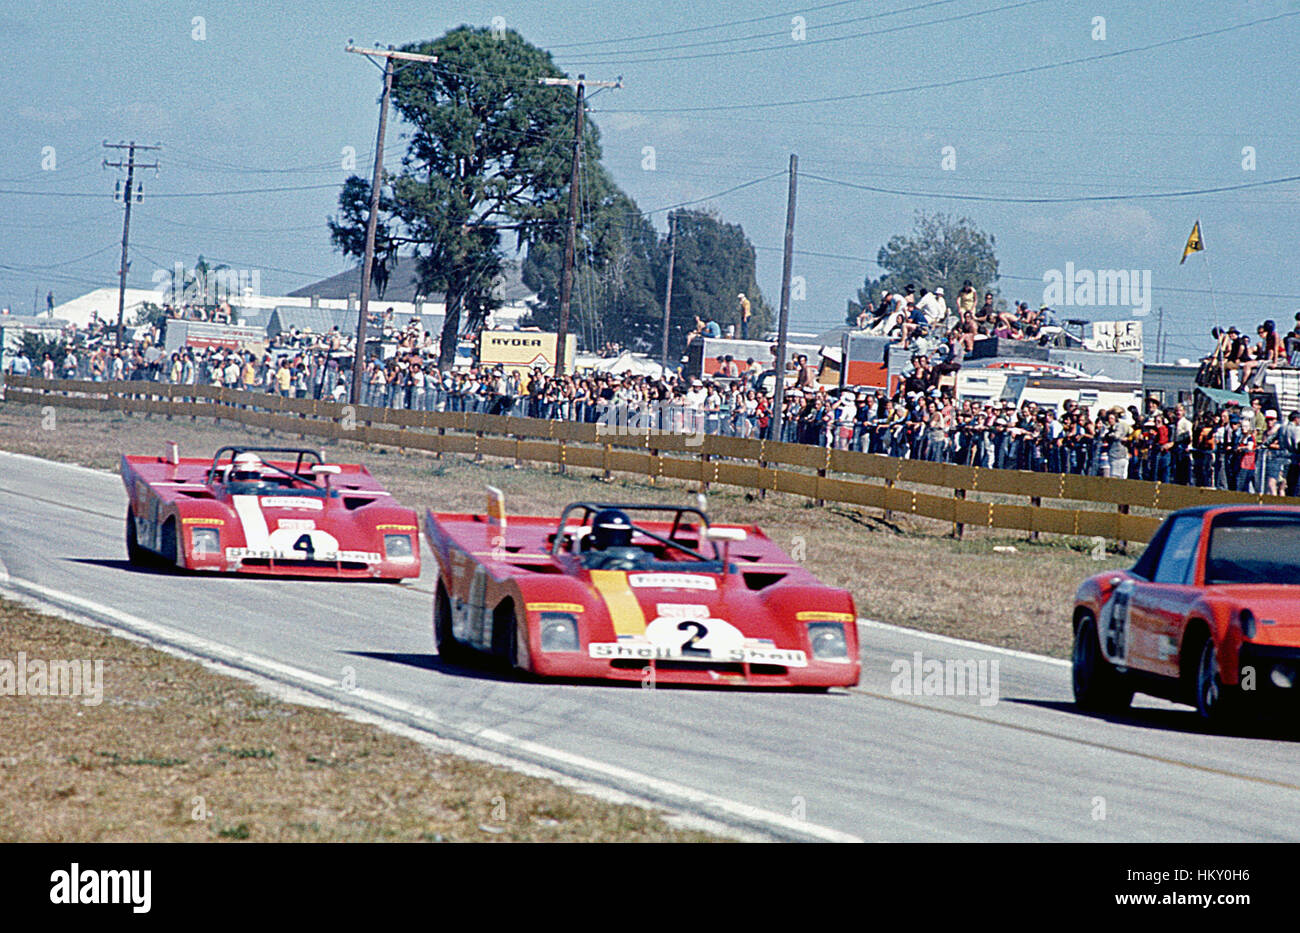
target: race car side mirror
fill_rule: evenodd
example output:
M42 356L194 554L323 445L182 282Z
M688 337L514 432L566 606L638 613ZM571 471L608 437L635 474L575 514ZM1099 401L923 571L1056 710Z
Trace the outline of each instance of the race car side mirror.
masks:
M326 464L317 464L311 467L311 473L321 481L327 490L330 486L330 477L341 473L341 469L338 465Z
M706 540L723 543L723 550L722 559L724 576L729 566L729 552L731 543L743 541L747 539L747 533L744 529L716 527L710 526L704 533Z
M711 526L706 530L705 535L706 539L712 541L716 541L735 542L747 540L747 534L746 529L718 527Z

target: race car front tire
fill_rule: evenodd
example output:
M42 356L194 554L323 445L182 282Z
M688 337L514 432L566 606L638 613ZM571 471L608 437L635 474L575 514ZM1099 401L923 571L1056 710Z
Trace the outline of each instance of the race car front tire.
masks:
M1203 723L1213 729L1230 729L1238 724L1241 710L1241 698L1239 687L1224 684L1220 677L1217 650L1213 637L1207 637L1201 648L1197 664L1195 703L1198 715Z
M1134 689L1126 683L1126 678L1102 655L1095 620L1088 614L1082 618L1077 626L1072 656L1072 682L1075 702L1081 709L1094 712L1118 712L1128 709L1132 701Z
M143 548L138 541L135 519L132 509L128 509L126 520L126 547L128 561L133 565L142 567L152 565L156 560L155 555Z
M441 579L438 583L435 598L433 623L435 644L440 659L448 664L463 665L469 660L470 651L456 639L452 631L452 615L450 601L445 585Z
M513 599L507 598L496 607L493 616L493 654L501 661L508 672L513 673L526 671L526 662L521 662L520 639L526 630L521 628Z
M160 551L163 562L170 567L176 567L181 566L178 557L179 553L177 535L177 527L175 518L169 518L164 524L161 532Z

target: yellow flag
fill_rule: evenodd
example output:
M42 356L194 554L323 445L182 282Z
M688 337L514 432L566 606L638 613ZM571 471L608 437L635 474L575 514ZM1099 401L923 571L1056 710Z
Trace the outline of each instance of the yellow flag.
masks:
M1204 247L1198 220L1195 224L1188 238L1180 264L1183 264L1190 253L1197 251L1202 251Z

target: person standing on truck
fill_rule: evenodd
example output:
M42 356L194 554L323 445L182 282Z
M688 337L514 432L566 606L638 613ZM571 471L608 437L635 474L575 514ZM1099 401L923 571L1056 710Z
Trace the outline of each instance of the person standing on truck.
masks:
M749 321L752 314L751 305L750 301L742 291L738 296L740 316L741 339L745 340L749 340L748 333Z

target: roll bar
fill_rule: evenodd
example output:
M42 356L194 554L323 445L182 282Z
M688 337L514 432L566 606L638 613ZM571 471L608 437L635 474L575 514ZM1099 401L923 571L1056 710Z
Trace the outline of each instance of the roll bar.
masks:
M665 545L702 561L720 560L719 550L716 542L710 541L713 551L712 559L674 539L685 515L693 515L699 518L702 540L706 538L709 521L707 514L698 507L683 505L654 505L623 503L604 503L580 501L569 504L563 511L551 547L552 556L559 555L563 544L564 531L569 525L570 516L579 510L582 516L577 522L579 527L587 525L593 515L601 510L612 509L628 512L670 512L674 514L674 521L667 537L633 523L633 530Z

